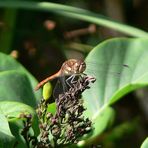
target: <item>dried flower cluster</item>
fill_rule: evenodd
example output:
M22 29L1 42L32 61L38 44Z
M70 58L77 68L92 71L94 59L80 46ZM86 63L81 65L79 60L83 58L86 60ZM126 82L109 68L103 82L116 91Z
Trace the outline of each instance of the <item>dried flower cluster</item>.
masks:
M42 99L39 105L38 104L37 112L40 122L40 133L36 147L39 148L47 148L60 146L73 143L77 143L80 137L89 132L92 130L92 125L91 121L83 116L83 112L86 110L83 105L83 100L81 99L81 95L84 90L89 88L89 84L95 82L95 78L85 75L83 75L77 82L70 87L68 91L63 93L64 94L59 94L59 97L55 99L57 110L55 114L54 115L51 113L47 112L48 103L46 100Z
M89 88L89 86L88 86L90 82L94 82L95 80L93 77L83 76L78 82L71 87L68 91L63 94L61 94L60 93L59 98L56 99L57 108L57 112L55 116L53 118L55 122L53 128L51 128L52 133L54 133L53 136L56 136L57 144L61 145L62 144L77 143L79 138L91 130L91 122L87 117L86 120L83 116L83 113L85 109L83 105L83 101L80 97L82 93L85 89ZM55 129L56 127L56 131L55 133Z

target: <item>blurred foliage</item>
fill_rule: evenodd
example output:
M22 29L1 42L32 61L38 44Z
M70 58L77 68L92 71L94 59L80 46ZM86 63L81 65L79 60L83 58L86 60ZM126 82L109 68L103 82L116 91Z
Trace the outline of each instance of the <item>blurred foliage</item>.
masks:
M56 9L52 12L42 11L34 11L30 9L14 9L7 7L0 7L0 51L9 54L14 58L15 58L27 68L25 69L15 61L15 60L1 54L1 60L0 62L5 61L7 64L0 68L0 72L1 86L8 86L6 91L1 89L0 99L2 100L5 95L7 96L7 100L19 101L29 105L35 107L41 95L33 92L33 88L37 82L30 73L31 73L39 80L40 80L54 73L58 70L65 59L70 58L85 58L92 48L104 40L114 37L118 37L125 36L125 34L117 32L115 28L112 30L104 26L106 25L98 26L92 22L86 22L72 18L72 14L68 17L61 16L53 13ZM114 105L115 111L117 115L114 125L110 126L110 132L106 132L103 138L98 137L97 141L107 147L117 147L124 143L124 147L139 147L147 135L147 120L146 120L148 113L144 112L143 107L138 98L134 93L130 93L121 101ZM53 2L85 9L108 17L108 20L113 20L140 28L148 32L148 12L147 14L148 6L148 0L85 0L77 1L73 0L69 1L65 0L61 1L57 0L45 2ZM4 129L9 132L8 137L10 144L14 143L14 137L9 131L8 126ZM109 115L113 118L111 109L107 109L107 115L101 117L106 119L106 125L111 119L107 121L107 116ZM1 118L4 123L8 124L3 113L2 112ZM131 122L131 119L140 116L137 125L137 120ZM54 112L55 104L51 104L50 110ZM44 1L34 0L34 2L42 2ZM139 32L133 31L135 35ZM23 88L19 92L18 88ZM17 5L16 1L13 5ZM9 64L9 68L5 67ZM52 82L53 86L56 82ZM32 97L32 101L28 100ZM117 132L119 128L121 132ZM127 132L124 133L125 128ZM16 90L14 93L13 88ZM21 3L21 0L17 1ZM146 45L144 49L147 49ZM103 63L107 59L104 59ZM26 101L25 98L29 98ZM99 119L96 119L99 123ZM108 22L105 24L109 25ZM117 133L121 135L116 135ZM17 83L17 85L13 84ZM15 123L11 123L11 125Z

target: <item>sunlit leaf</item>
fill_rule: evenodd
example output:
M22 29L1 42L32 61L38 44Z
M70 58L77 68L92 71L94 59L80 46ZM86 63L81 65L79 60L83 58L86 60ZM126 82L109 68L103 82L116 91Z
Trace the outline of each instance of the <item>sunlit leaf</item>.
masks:
M94 119L95 119L101 110L107 106L112 104L122 97L124 95L129 92L141 87L148 85L148 70L145 65L148 61L148 49L147 51L148 44L147 39L133 39L119 38L115 38L117 39L112 39L104 42L95 47L88 55L86 59L86 64L92 61L96 63L94 67L94 65L90 65L88 64L88 69L96 70L92 74L90 70L88 73L86 69L86 74L92 75L96 77L96 81L95 83L91 85L91 89L85 91L83 95L87 109L87 113ZM114 76L110 76L109 70L110 71L112 67L113 66L111 65L115 63L116 63L120 65L126 64L130 67L126 69L123 67L114 67L113 71L117 71L121 73L118 77ZM100 67L97 64L98 63L102 63L102 61L106 61L104 62L109 66L106 66L102 65L101 69L105 68L104 69L104 72L98 72Z
M56 104L54 103L52 103L48 105L47 111L53 114L55 114L56 110Z
M0 92L0 100L7 100L20 101L32 106L36 106L37 101L41 98L41 94L40 89L38 92L34 93L34 88L37 84L37 82L33 76L20 64L14 59L10 56L2 53L0 53Z
M147 148L148 146L148 137L147 137L142 144L140 148Z
M19 118L21 113L31 114L34 115L35 113L33 109L34 108L32 108L29 106L25 104L17 102L9 101L0 101L0 108L3 112L3 113L8 119L15 118Z
M15 138L14 137L11 133L7 119L3 113L3 112L0 107L0 147L3 148L9 148L11 144L13 146L15 142Z
M85 113L86 116L90 117L95 124L96 124L96 120L105 110L108 106L114 103L118 100L124 95L141 87L147 86L148 84L148 69L147 69L145 64L148 63L148 44L147 39L131 39L121 38L117 38L115 39L111 39L100 44L93 49L88 55L86 59L86 64L91 62L96 63L95 67L94 65L88 65L87 69L92 69L93 71L94 69L93 74L96 78L96 82L93 84L91 84L91 88L83 93L84 102L87 109ZM125 64L129 66L127 71L122 65L121 67L117 66L117 70L115 66L113 70L114 71L119 71L120 74L118 78L117 78L113 76L111 78L109 70L113 67L111 66L115 63L121 65ZM97 65L97 62L98 63L102 63L104 60L107 65L108 66L102 65L101 69L104 69L104 72L99 72L100 65ZM86 70L86 74L92 75L92 74L91 71ZM106 122L109 120L110 116L108 116L108 120L106 120ZM103 128L98 126L98 128L102 129ZM99 136L100 132L98 132ZM90 141L91 137L89 137ZM93 129L96 130L98 129Z
M9 121L10 128L12 133L15 137L17 142L17 147L19 147L26 148L26 144L24 139L21 134L20 134L24 126L23 121L24 119L19 117L22 114L31 114L32 116L32 126L29 131L29 133L35 135L36 137L39 133L38 122L37 117L33 108L25 104L17 102L7 101L1 101L0 104L0 108L5 116L7 121ZM0 139L1 140L2 140L1 136Z
M20 102L25 103L33 107L37 106L36 105L36 99L34 93L33 93L31 85L29 80L26 74L15 70L16 71L12 70L8 71L0 72L0 100L2 101L7 100L12 101L16 101Z

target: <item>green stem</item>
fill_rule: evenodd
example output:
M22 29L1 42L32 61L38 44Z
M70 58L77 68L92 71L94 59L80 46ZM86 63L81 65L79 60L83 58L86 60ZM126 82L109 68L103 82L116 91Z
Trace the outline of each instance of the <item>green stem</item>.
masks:
M14 1L5 1L5 2L0 1L0 7L5 7L18 8L35 10L48 11L49 11L60 14L61 15L68 16L68 17L77 19L89 22L103 26L110 28L115 30L126 34L131 36L138 37L148 37L148 33L144 31L137 28L126 25L109 19L110 18L105 17L101 15L96 14L87 10L82 9L69 6L61 5L63 4L58 4L47 2L32 2L20 1L22 2Z

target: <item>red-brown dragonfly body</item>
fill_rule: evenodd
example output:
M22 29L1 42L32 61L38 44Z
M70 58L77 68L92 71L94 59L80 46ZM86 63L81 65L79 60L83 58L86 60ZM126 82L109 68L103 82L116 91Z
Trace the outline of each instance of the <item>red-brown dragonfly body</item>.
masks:
M81 74L85 71L86 67L86 65L84 61L76 59L70 59L66 61L65 61L58 72L48 77L42 81L36 86L35 90L36 90L40 89L43 85L49 81L59 77L61 76L68 75L77 74Z

